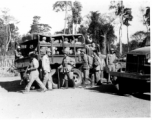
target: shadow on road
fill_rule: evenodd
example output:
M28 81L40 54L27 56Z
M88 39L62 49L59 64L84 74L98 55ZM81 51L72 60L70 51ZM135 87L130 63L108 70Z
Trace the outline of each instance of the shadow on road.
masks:
M20 81L22 80L16 80L12 81L6 81L0 82L0 86L9 92L16 92L24 89L25 86L24 85L20 85Z
M118 95L117 92L117 90L114 85L110 84L105 84L103 85L97 86L90 88L86 88L86 89L96 92L100 92L105 93Z
M114 85L111 84L107 85L109 84L105 84L103 85L98 86L91 88L85 88L88 90L92 90L90 91L105 93L114 95L127 97L132 96L137 98L146 100L150 100L150 96L151 98L150 94L119 94L117 90Z
M146 100L150 100L149 101L151 100L151 95L149 94L133 94L134 97Z
M118 92L114 85L110 84L102 84L104 85L97 86L90 88L90 87L85 89L95 92L110 94L115 95L129 97L129 96L133 96L137 98L147 100L151 100L150 96L151 98L150 94L118 94ZM24 90L25 86L24 84L22 85L20 85L20 80L15 80L13 81L6 81L0 82L0 86L9 92L18 92L22 90Z

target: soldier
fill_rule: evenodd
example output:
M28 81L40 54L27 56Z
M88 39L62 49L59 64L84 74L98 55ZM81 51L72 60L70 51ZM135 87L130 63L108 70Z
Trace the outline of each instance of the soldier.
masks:
M116 57L115 52L113 48L110 49L110 54L107 54L106 61L107 69L108 67L108 73L110 71L115 72L116 70L115 65L115 61L119 58ZM110 74L108 74L108 77L107 84L110 80Z
M24 93L27 92L31 91L30 90L30 88L34 81L36 80L36 81L43 90L41 91L44 92L47 90L46 88L39 78L39 71L37 70L39 66L39 63L37 59L36 58L35 54L32 53L30 56L31 58L31 65L29 66L31 66L28 70L30 73L29 78L29 82L26 87Z
M93 71L95 78L95 82L97 85L100 80L100 71L101 69L100 62L101 64L100 59L97 55L95 51L94 50L93 57Z
M63 86L65 82L66 84L66 90L68 87L68 80L72 80L73 84L73 88L75 88L75 83L73 79L73 72L71 71L72 69L75 65L75 60L71 58L68 56L69 52L69 49L67 48L63 51L64 53L64 58L63 58L61 66L59 66L60 72L62 72L64 76L63 79L63 83L62 84Z
M46 86L47 85L48 86L48 90L52 90L53 86L52 75L57 71L54 69L51 70L49 57L51 54L51 50L49 48L46 50L46 54L43 56L42 61L42 67L44 74L43 84Z
M89 61L90 58L88 56L85 52L85 49L81 49L80 52L81 50L81 57L79 57L79 60L82 61L82 70L84 78L82 82L82 86L85 87L85 82L86 80L90 80L92 83L93 85L93 81L91 81L91 79L89 77L89 71L92 66L91 65Z
M101 83L104 77L104 73L103 75L105 66L105 61L106 55L101 54L101 52L98 52L98 56L100 60L100 69L101 81Z
M18 45L16 50L14 51L15 53L15 59L18 59L23 58L22 54L21 53L21 49L19 45Z
M23 58L21 51L21 49L19 45L18 44L17 49L16 48L14 52L15 56L15 60L22 58ZM23 80L23 72L20 72L21 80L22 82Z
M43 37L41 43L48 43L46 41L46 37Z
M64 43L69 43L69 42L68 38L65 38L64 41Z

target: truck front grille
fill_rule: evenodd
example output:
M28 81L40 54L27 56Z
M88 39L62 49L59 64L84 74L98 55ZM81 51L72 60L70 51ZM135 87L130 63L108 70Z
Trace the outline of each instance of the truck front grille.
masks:
M128 54L127 56L126 71L126 72L137 73L144 72L144 67L145 59L145 55L138 55Z

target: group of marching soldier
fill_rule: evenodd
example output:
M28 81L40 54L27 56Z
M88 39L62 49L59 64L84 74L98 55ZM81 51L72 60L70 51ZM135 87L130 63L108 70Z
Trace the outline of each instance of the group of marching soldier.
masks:
M114 49L111 49L111 53L106 55L103 55L99 52L95 50L94 50L92 55L91 56L86 54L86 50L82 48L81 53L78 59L81 61L82 61L81 72L83 73L82 86L82 87L86 87L86 81L90 81L92 87L93 86L98 84L102 84L103 74L105 66L107 68L108 68L109 71L116 71L114 62L117 58L115 54L114 53ZM30 54L31 62L29 69L28 67L29 75L29 80L28 84L27 84L24 92L29 92L32 84L35 80L41 88L43 92L47 91L48 90L52 90L54 82L53 84L52 76L56 71L55 69L51 69L50 64L49 56L50 56L52 51L48 48L46 51L46 54L43 56L42 61L43 76L43 80L42 82L39 78L39 73L38 69L39 67L39 63L37 59L36 60L36 55L32 53ZM63 78L62 87L65 83L66 88L68 88L68 81L71 80L73 84L73 88L75 88L75 83L73 79L73 74L72 70L75 66L75 59L69 57L69 50L65 48L63 52L64 53L64 57L62 61L62 63L58 68L58 69L62 74L63 72ZM110 81L110 76L109 74L107 81Z

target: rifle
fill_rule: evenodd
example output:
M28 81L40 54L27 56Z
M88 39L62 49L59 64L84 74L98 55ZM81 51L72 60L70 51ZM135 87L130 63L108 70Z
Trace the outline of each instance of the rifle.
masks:
M25 78L27 73L27 72L30 66L30 64L26 69L23 75L23 77L20 82L20 86L22 84L24 76Z

